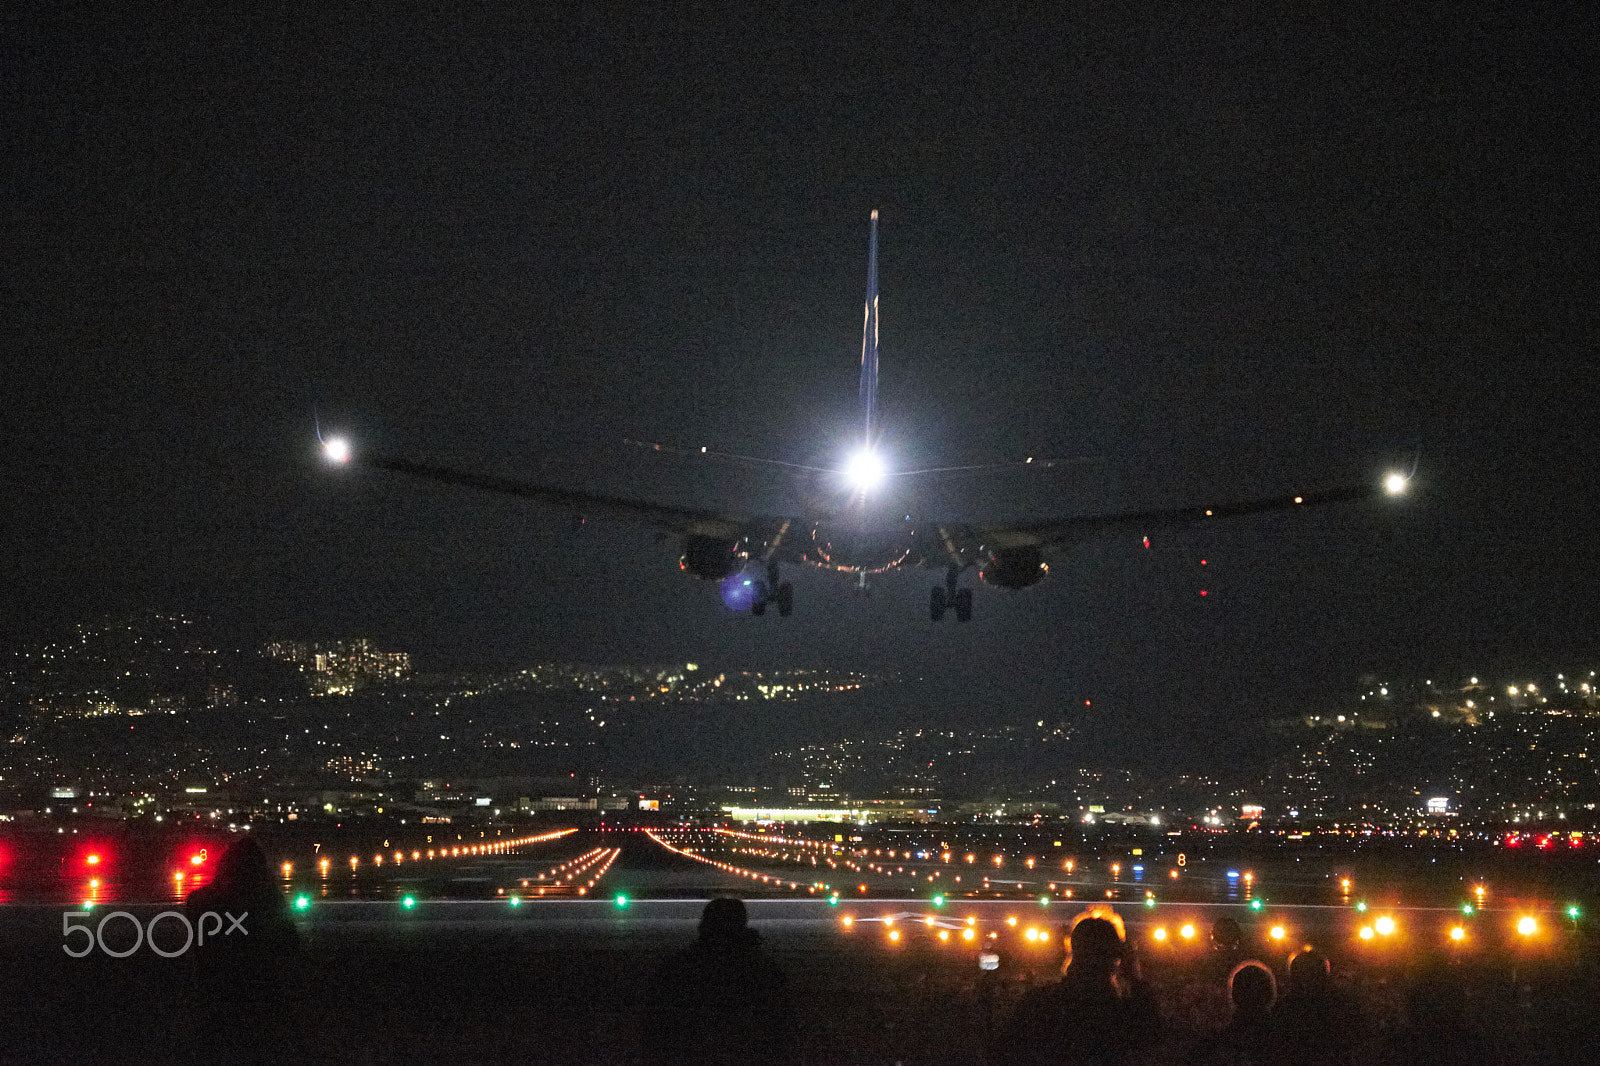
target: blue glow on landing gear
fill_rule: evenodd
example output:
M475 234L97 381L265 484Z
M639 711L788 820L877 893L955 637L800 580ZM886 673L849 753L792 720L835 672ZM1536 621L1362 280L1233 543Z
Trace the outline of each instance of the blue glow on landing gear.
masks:
M721 583L720 592L723 602L730 610L741 611L749 611L761 591L757 577L747 573L739 573L724 579Z

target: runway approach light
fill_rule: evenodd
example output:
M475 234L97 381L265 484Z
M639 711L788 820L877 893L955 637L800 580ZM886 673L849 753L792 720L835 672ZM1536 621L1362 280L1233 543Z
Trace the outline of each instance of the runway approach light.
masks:
M331 463L342 464L347 463L351 456L351 447L347 439L342 437L330 437L323 442L323 448L325 456Z
M1410 480L1403 474L1399 472L1391 472L1385 476L1384 485L1386 492L1391 495L1400 495L1406 492Z
M881 485L888 473L887 464L879 455L869 449L863 449L850 457L845 466L843 472L850 485L860 491L869 491Z

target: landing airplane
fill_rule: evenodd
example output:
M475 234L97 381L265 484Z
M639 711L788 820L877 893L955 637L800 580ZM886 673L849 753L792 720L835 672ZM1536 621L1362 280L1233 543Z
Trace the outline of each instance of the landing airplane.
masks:
M963 572L974 568L982 584L1012 591L1036 585L1049 573L1045 554L1091 538L1118 533L1141 534L1218 519L1404 494L1412 475L1391 470L1378 484L1349 485L1312 492L1220 504L1077 516L1017 524L953 522L923 515L914 504L914 494L896 490L918 479L989 468L951 467L895 471L879 447L877 392L879 356L877 246L877 210L871 214L860 384L861 444L838 468L826 468L650 443L652 450L706 455L786 469L806 479L813 489L798 514L770 515L726 513L574 491L431 465L398 457L357 453L344 437L330 437L321 442L329 462L384 470L428 481L521 498L585 516L651 526L682 538L681 570L698 578L719 581L728 606L762 616L770 605L784 618L793 612L794 588L780 576L782 564L804 565L850 575L863 590L873 575L918 567L945 571L943 583L932 586L928 603L933 622L952 612L960 623L971 620L973 589L960 585Z

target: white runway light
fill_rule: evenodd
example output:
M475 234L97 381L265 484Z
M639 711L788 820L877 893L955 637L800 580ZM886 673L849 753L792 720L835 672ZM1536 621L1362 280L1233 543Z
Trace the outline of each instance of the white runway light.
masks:
M869 450L863 450L851 456L844 469L844 474L849 483L859 490L865 491L875 488L881 484L887 475L887 465L880 456Z
M341 464L347 462L351 456L351 448L349 442L344 437L333 437L326 440L323 445L324 452L327 459L332 462Z
M1391 472L1386 477L1384 482L1386 491L1391 495L1399 495L1404 493L1408 486L1408 477L1398 472Z

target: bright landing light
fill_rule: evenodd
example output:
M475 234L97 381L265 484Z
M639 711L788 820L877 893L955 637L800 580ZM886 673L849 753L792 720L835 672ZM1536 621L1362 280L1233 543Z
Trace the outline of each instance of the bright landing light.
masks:
M1385 477L1384 486L1387 493L1391 495L1399 495L1404 493L1408 486L1408 479L1405 475L1398 472L1391 472Z
M883 482L888 472L887 465L881 457L870 450L861 450L849 458L843 472L848 482L858 490L867 491L877 487Z
M351 448L349 442L344 437L332 437L323 442L323 448L325 456L329 461L342 464L348 461L351 455Z

